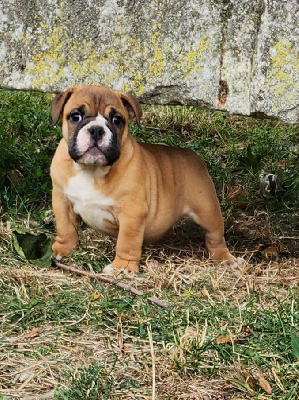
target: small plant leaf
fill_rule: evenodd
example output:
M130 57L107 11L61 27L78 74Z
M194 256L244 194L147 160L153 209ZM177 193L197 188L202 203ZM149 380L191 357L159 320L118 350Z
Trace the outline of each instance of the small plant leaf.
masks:
M233 341L231 336L229 335L225 336L221 336L221 335L217 337L216 343L219 344L232 343Z
M12 235L13 243L14 247L16 251L23 259L36 265L43 268L51 267L51 257L52 253L51 244L51 239L44 234L44 233L36 235L22 230L15 230Z
M248 192L240 185L236 185L238 186L228 186L227 189L227 197L233 202L237 202L241 199L246 199L248 196Z
M272 389L268 381L261 375L260 374L259 381L259 385L266 393L270 394L272 393Z
M23 337L24 339L33 338L39 335L39 329L34 327L31 331L23 335Z
M23 251L22 247L19 242L15 234L15 232L14 231L12 236L13 246L15 250L19 255L22 258L26 260L26 257Z
M95 292L92 297L92 301L95 301L101 297L102 297L102 294L99 292Z
M251 145L249 144L247 147L246 151L246 155L242 157L240 157L240 161L245 165L248 167L250 167L256 172L260 169L261 163L261 156L259 155L255 155L253 154Z
M276 246L268 246L263 250L263 254L265 259L270 259L278 256L279 250Z
M299 358L299 337L297 335L293 334L291 334L291 346L293 350L293 355L297 358Z

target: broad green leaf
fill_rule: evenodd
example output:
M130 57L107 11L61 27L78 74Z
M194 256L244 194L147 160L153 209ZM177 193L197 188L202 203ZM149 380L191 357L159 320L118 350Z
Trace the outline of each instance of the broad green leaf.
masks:
M46 268L51 266L51 254L52 256L51 239L47 235L43 233L39 234L33 234L20 229L13 231L13 244L16 251L21 257L29 262L38 266Z

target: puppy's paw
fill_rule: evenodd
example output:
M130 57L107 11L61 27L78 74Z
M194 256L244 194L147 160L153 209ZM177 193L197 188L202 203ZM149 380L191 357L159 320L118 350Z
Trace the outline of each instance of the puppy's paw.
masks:
M60 260L64 257L62 255L54 253L53 255L53 259L54 258L58 261L62 261Z
M58 260L60 260L71 253L75 246L70 246L64 245L62 244L57 241L56 240L52 246L53 254L54 252L53 257L57 259Z
M234 260L226 261L223 263L226 265L228 265L233 268L236 268L240 266L244 263L245 263L245 260L243 258L239 257L235 258L234 256Z
M114 268L117 270L123 270L127 272L138 272L139 270L139 264L137 261L122 259L117 254L111 265Z
M103 275L114 276L114 274L116 270L112 265L113 264L107 264L109 265L105 266L102 272Z
M236 259L229 251L226 247L222 248L222 247L219 248L209 249L209 252L211 259L217 262L229 265L229 264L233 264L236 260Z
M221 249L214 250L212 254L212 259L217 262L222 264L223 265L232 266L230 267L235 268L241 265L244 261L243 259L239 257L237 258L232 255L227 248L219 248Z
M127 277L132 278L134 275L135 277L134 272L130 272L127 268L116 268L111 264L109 264L103 269L102 274L103 275L104 275L112 277L117 278L121 275L125 275Z
M139 272L139 264L134 262L132 262L130 261L126 267L124 269L125 272L131 273L135 273Z

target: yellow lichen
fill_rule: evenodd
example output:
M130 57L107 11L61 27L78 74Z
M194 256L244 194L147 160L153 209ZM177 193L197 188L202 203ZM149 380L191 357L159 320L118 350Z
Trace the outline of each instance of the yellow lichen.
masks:
M180 61L181 67L184 73L188 76L193 73L199 73L201 70L200 64L202 57L202 53L207 50L208 50L209 43L206 37L202 37L200 41L195 50L192 49L182 56L181 55Z
M34 48L31 46L28 52L32 55L26 67L26 71L32 78L31 84L36 87L43 88L55 87L61 85L65 81L69 82L70 76L83 83L97 83L111 86L113 82L120 81L125 74L127 78L134 77L134 82L131 86L124 82L123 85L129 90L134 90L136 94L141 94L144 89L142 82L142 75L135 70L139 67L132 60L132 53L141 52L141 44L135 38L127 38L120 28L115 32L115 40L111 37L111 43L120 42L127 42L128 50L118 49L113 45L106 47L101 51L96 50L93 41L85 38L78 44L74 38L69 36L69 32L63 25L48 26L44 21L41 25L44 32L50 32L46 35L40 35L38 45ZM31 43L30 39L24 34L23 41L24 45L29 47ZM119 52L124 52L121 56Z
M31 36L24 35L23 40L25 51L27 46L30 57L25 71L31 78L31 85L41 89L63 86L66 82L69 86L70 81L76 83L98 83L113 87L116 83L122 91L133 91L137 95L141 95L145 89L145 85L150 85L160 82L165 81L174 74L185 74L188 78L189 74L198 74L201 70L202 53L208 50L209 42L204 36L192 50L184 49L179 45L164 42L163 25L158 23L153 25L152 32L146 42L142 42L140 37L135 35L128 36L127 30L123 28L123 16L119 16L118 27L109 38L109 45L103 43L102 50L97 49L93 40L86 37L79 42L75 38L63 24L43 21L39 25L42 30L43 34L38 37L39 42L33 48ZM61 21L64 21L64 2L59 3L60 8L59 12ZM167 60L174 60L172 64Z
M291 50L292 46L290 42L279 42L274 45L275 54L271 57L272 59L273 66L277 68L280 68L290 63L291 57Z
M298 73L298 55L293 49L292 43L285 40L283 40L276 43L273 47L271 53L271 67L268 72L266 82L269 89L274 96L276 100L274 108L277 112L281 108L281 104L287 101L289 103L295 102L299 87L294 78Z

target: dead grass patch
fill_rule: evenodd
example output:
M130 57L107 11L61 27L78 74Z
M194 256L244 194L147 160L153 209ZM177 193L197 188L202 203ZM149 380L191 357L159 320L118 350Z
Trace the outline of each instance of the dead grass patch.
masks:
M139 275L120 277L139 289L168 301L175 312L182 313L185 323L171 328L176 336L172 341L167 337L158 338L156 325L156 308L148 305L141 299L135 299L129 309L114 311L104 306L95 311L87 306L75 317L66 318L57 324L55 320L29 325L22 329L22 318L10 325L7 321L15 310L1 310L2 319L0 365L0 376L1 392L4 399L33 399L62 398L59 393L67 392L83 379L82 371L92 365L99 363L104 381L110 385L101 386L103 392L99 396L87 398L151 399L155 390L155 399L219 399L252 398L258 394L261 399L270 397L258 384L261 371L258 365L244 366L241 359L233 363L215 358L218 370L213 374L213 356L193 356L194 350L199 351L211 338L211 322L215 316L200 318L201 310L198 310L198 321L188 315L193 299L197 298L212 309L218 310L219 304L228 304L233 308L241 309L238 324L232 325L224 319L219 325L223 332L231 332L231 343L222 345L234 346L247 340L255 328L246 325L241 316L244 299L251 293L255 292L259 294L262 306L274 312L278 299L283 302L298 283L298 264L295 258L251 263L251 253L245 254L248 261L236 268L215 264L203 258L202 250L197 254L192 236L187 242L184 233L163 245L145 248L142 270ZM17 260L9 257L3 259L0 274L0 286L9 288L14 297L26 304L38 296L41 288L43 296L54 297L59 293L68 292L69 296L65 301L82 301L89 297L89 303L100 301L105 297L122 302L126 294L112 287L103 289L88 279L74 276L55 269L42 270L30 265L19 264ZM102 260L98 253L103 248L108 250L107 257L111 256L114 242L88 229L82 233L81 243L85 244L73 256L71 261L81 261L81 267L98 271L97 260ZM279 362L264 372L266 378L281 396L286 390L279 373L281 367ZM146 326L154 326L152 349ZM145 327L143 334L139 335L134 330L138 324ZM153 351L155 363L155 383L153 388ZM100 320L105 317L108 322L103 325ZM198 363L192 373L192 362ZM295 319L289 322L295 326ZM213 339L216 344L217 334Z

